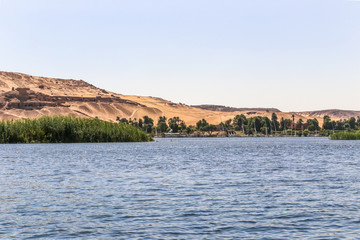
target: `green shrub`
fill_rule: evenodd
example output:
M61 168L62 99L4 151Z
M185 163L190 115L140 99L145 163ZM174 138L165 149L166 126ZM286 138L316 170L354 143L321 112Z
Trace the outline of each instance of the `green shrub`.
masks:
M327 137L331 135L332 131L333 130L321 130L320 132L319 130L319 135L322 136L323 136Z
M308 131L307 129L303 131L303 135L306 137L310 134L309 129Z

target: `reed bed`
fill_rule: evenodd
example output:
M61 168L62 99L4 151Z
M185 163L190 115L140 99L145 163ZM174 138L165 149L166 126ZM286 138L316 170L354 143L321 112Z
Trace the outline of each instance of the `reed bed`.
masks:
M152 138L142 131L133 126L120 123L113 123L104 121L97 119L90 119L59 116L49 117L45 116L40 118L10 121L0 121L0 143L76 143L99 142L139 142L152 141Z
M337 132L339 133L335 133L331 135L330 134L330 139L333 140L360 140L360 132Z

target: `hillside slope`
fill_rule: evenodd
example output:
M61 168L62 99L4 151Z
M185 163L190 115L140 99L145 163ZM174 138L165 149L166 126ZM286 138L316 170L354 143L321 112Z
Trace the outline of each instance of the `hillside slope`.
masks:
M321 115L313 115L309 113L289 113L280 112L276 109L250 109L224 108L206 109L197 107L193 107L183 104L177 104L160 98L139 96L132 96L119 94L107 91L96 87L82 80L62 79L42 77L38 77L20 73L6 72L0 72L0 120L4 120L26 118L35 118L46 115L61 115L93 118L97 117L103 120L111 121L115 121L117 117L124 118L139 118L146 115L156 120L161 116L171 117L178 116L189 125L193 125L199 120L204 118L211 123L216 124L231 118L238 114L243 114L248 117L257 116L264 116L271 117L272 111L277 113L279 120L281 117L290 118L294 114L296 119L301 118L306 121L306 119L316 117L321 121Z

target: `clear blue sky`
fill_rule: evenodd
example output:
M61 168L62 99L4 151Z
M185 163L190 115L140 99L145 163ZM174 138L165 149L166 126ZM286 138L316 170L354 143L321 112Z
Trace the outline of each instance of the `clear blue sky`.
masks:
M240 107L275 107L285 111L313 110L335 108L360 110L360 1L332 0L70 0L0 0L0 70L20 72L41 76L82 79L102 88L119 93L160 97L177 102L189 104L216 104Z

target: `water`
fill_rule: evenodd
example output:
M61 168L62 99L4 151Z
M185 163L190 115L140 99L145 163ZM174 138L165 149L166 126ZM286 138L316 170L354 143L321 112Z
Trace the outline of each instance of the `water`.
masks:
M56 144L0 145L0 239L6 239L152 239L357 239L360 235L360 141L331 141L325 138L206 138L200 139L158 139L152 143L78 144Z

